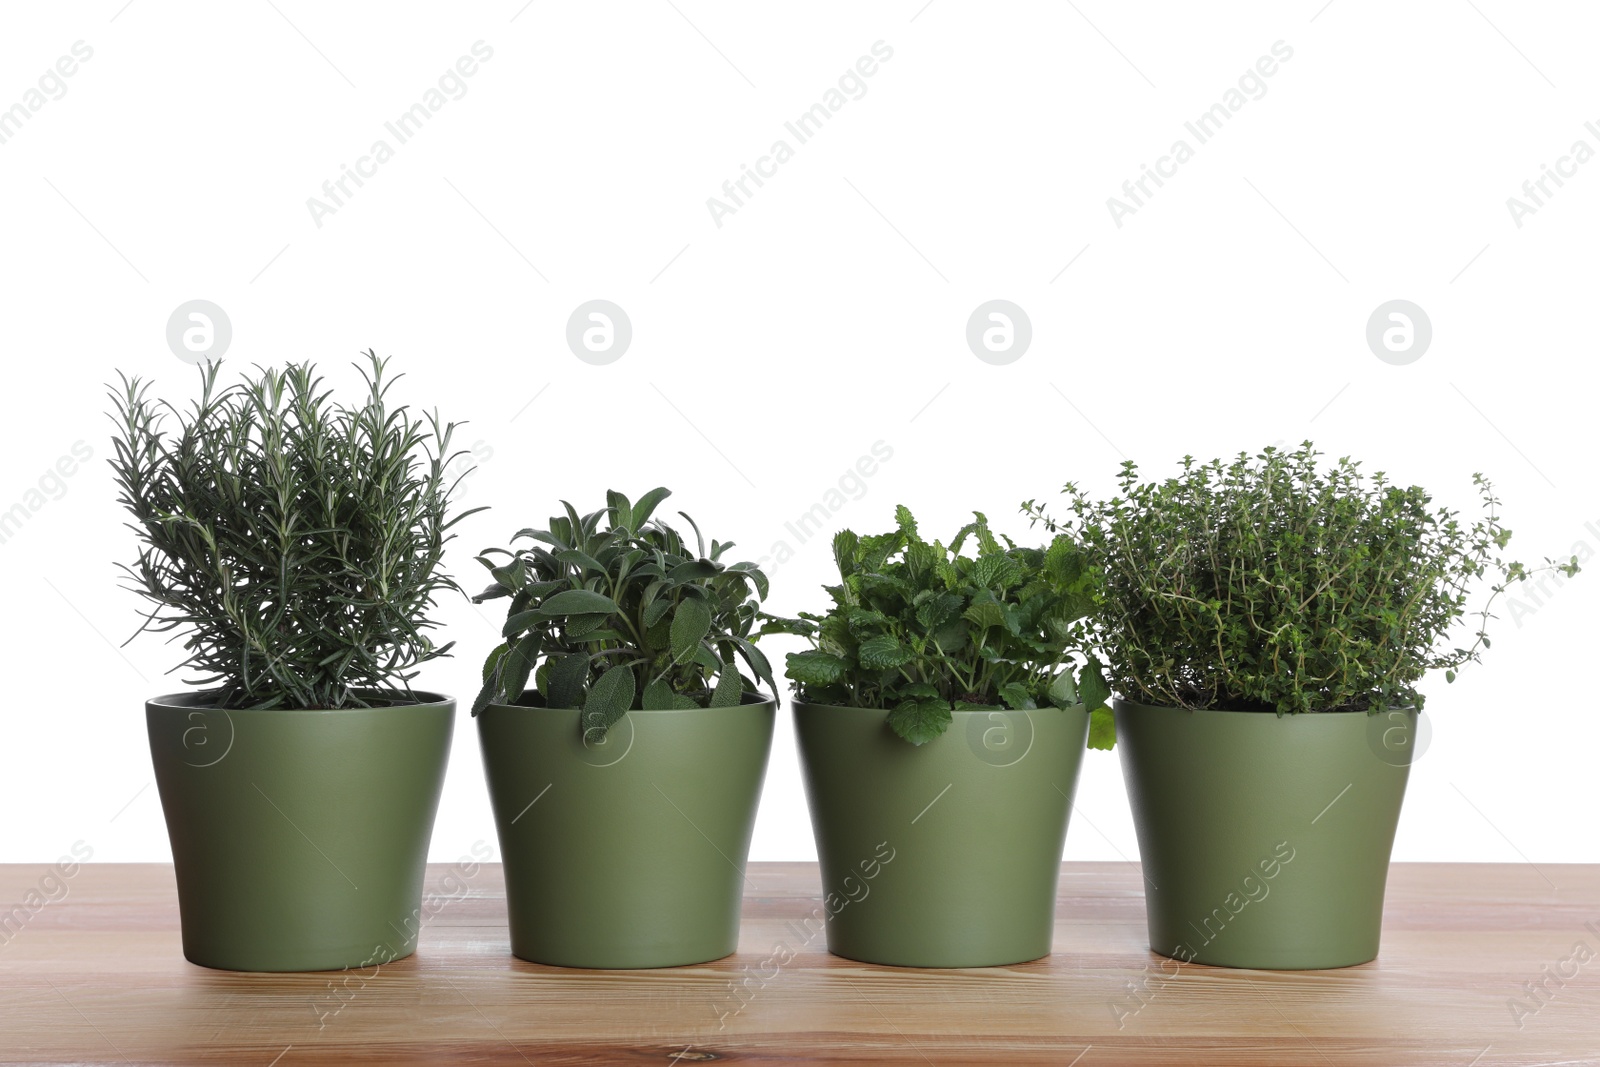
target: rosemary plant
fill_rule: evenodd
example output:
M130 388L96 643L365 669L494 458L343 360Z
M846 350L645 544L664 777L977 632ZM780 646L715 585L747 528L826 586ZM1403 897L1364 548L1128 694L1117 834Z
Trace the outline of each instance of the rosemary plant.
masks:
M117 429L111 466L141 547L132 566L122 566L133 589L149 603L140 631L173 632L181 637L195 685L214 688L215 705L224 708L340 708L406 700L418 665L450 651L428 637L436 594L459 588L441 569L449 529L472 511L447 518L454 481L447 473L453 425L390 403L387 361L367 352L366 396L353 407L336 403L310 363L259 369L236 385L220 386L218 363L201 368L201 397L186 411L149 397L149 384L128 376L111 392Z

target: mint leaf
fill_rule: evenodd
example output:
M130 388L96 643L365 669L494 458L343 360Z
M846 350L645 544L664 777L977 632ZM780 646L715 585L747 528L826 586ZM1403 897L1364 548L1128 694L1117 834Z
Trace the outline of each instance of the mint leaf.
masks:
M819 650L799 652L786 655L786 674L792 680L803 685L825 686L838 681L844 676L847 665L843 659Z
M1078 702L1077 688L1074 683L1070 669L1063 671L1056 676L1049 689L1047 695L1053 705L1060 708L1070 707Z
M1111 696L1111 690L1104 677L1102 665L1097 659L1090 657L1080 672L1079 687L1079 696L1084 706L1092 712L1105 708Z
M873 669L892 669L906 663L911 657L911 653L902 647L894 637L885 635L871 638L860 643L858 650L858 657L863 666Z
M1020 710L1026 708L1033 703L1025 685L1020 682L1012 682L1000 687L999 695L1007 707L1013 710Z
M1090 726L1087 744L1090 749L1110 750L1114 747L1116 740L1116 732L1114 716L1110 709L1102 706L1092 711L1090 715Z
M962 618L971 623L978 629L999 628L1006 628L1006 618L1000 604L991 599L990 600L974 603L963 613Z
M956 616L962 605L962 597L949 593L941 593L930 598L916 608L916 618L920 628L930 632L939 629L943 624Z
M919 746L940 736L947 731L953 720L952 712L942 701L908 700L902 702L891 711L887 720L891 728L897 735L915 745Z

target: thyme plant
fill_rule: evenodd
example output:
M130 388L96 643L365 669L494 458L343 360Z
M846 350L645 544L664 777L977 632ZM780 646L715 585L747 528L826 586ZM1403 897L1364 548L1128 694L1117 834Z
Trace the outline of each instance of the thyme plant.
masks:
M1547 568L1576 575L1577 558L1532 569L1501 557L1512 534L1501 522L1492 485L1481 475L1473 476L1483 511L1469 523L1452 510L1436 508L1423 488L1395 486L1381 471L1368 475L1348 457L1324 468L1311 442L1289 453L1274 448L1202 464L1186 456L1176 477L1142 481L1133 462L1123 463L1119 496L1095 500L1070 483L1065 488L1072 519L1059 527L1034 500L1022 508L1050 530L1068 529L1091 557L1112 684L1126 698L1166 706L1296 713L1423 707L1417 684L1429 671L1444 670L1447 682L1491 645L1487 630L1495 601L1509 585ZM1450 638L1481 579L1490 589L1469 642Z
M769 618L764 632L797 633L810 639L813 649L787 654L787 674L807 703L886 709L890 729L916 746L942 735L953 722L952 710L1003 707L1014 709L1063 708L1083 702L1092 712L1090 746L1110 748L1111 716L1104 704L1110 693L1089 643L1095 580L1088 557L1069 535L1059 534L1043 549L997 541L982 513L956 533L949 546L923 540L909 509L899 506L895 531L862 537L843 529L832 542L841 582L825 587L834 605L825 615L802 613L798 619ZM976 556L961 555L969 536L977 545Z
M216 362L201 368L201 397L185 411L150 397L148 382L126 377L111 391L116 429L111 467L140 546L134 565L121 568L149 606L139 631L171 632L181 638L187 657L179 667L200 672L193 684L213 688L216 707L334 709L407 699L417 665L449 653L428 636L437 593L458 588L441 568L448 531L471 511L447 518L453 482L446 473L454 425L391 403L387 362L369 351L362 372L368 391L353 407L334 401L311 363L259 369L234 385L220 386Z
M769 587L765 576L752 562L722 563L721 557L734 543L712 540L709 548L692 518L679 512L696 534L692 548L674 528L651 516L670 490L657 487L633 503L620 492L608 491L606 508L581 516L564 500L565 515L551 518L546 529L523 529L512 539L535 542L523 548L486 550L479 558L495 579L474 601L510 598L502 642L487 658L474 716L490 703L513 704L522 699L531 676L537 702L549 708L581 708L580 729L586 738L600 737L630 709L656 710L737 705L750 697L765 701L758 680L775 693L770 664L754 643L752 628Z

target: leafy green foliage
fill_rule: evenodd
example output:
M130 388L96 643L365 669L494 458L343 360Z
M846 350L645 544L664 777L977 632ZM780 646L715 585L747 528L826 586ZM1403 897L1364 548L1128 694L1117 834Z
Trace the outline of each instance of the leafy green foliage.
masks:
M1416 684L1430 670L1444 669L1447 680L1490 645L1486 630L1494 601L1510 584L1546 568L1576 575L1577 557L1531 570L1500 557L1512 534L1499 521L1491 483L1475 474L1484 514L1468 526L1452 510L1430 508L1431 498L1422 488L1393 486L1381 471L1369 476L1346 457L1324 470L1310 441L1290 453L1267 447L1259 455L1200 464L1185 456L1179 477L1140 482L1135 464L1124 463L1118 497L1094 501L1070 483L1066 488L1074 520L1064 525L1085 547L1100 585L1097 597L1113 685L1131 699L1171 706L1294 713L1423 706ZM1487 575L1491 589L1470 644L1452 648L1448 635L1467 612L1468 591ZM1042 507L1029 500L1023 510L1057 531Z
M769 663L753 643L752 628L768 590L767 578L751 563L724 564L720 559L733 543L712 541L709 550L691 518L682 516L696 532L693 548L671 527L651 516L670 491L657 487L636 502L612 490L607 508L582 516L564 501L565 514L551 518L546 529L523 529L512 539L535 542L527 548L486 550L479 558L495 580L475 601L510 597L502 644L490 653L484 669L484 685L473 707L474 716L491 703L509 704L521 699L531 677L540 702L549 708L582 708L581 729L603 733L629 710L732 706L742 702L747 692L763 700L758 681L776 692Z
M471 511L448 520L450 449L452 425L389 404L385 361L368 352L365 400L352 408L334 402L310 363L263 370L237 384L219 388L217 363L201 369L202 395L187 412L149 398L147 383L125 377L112 395L117 430L111 467L141 544L135 565L122 568L150 606L140 631L180 632L188 657L181 666L202 672L195 684L215 687L216 706L227 708L338 708L367 705L375 691L408 690L417 665L446 654L452 645L433 645L428 615L440 590L460 590L441 570L447 531ZM168 415L179 423L176 435L162 428Z
M948 545L924 541L908 508L898 507L894 532L863 537L843 529L832 542L841 582L825 587L834 605L825 615L801 613L798 619L765 618L763 633L795 633L809 638L813 648L787 655L787 674L805 702L887 710L890 728L917 746L943 734L952 725L952 710L1001 707L1020 709L1087 705L1094 715L1097 747L1110 747L1108 691L1098 662L1086 652L1095 581L1086 556L1068 535L1057 535L1047 548L1018 547L1007 538L1003 547L980 512ZM960 554L969 537L977 544L975 557Z

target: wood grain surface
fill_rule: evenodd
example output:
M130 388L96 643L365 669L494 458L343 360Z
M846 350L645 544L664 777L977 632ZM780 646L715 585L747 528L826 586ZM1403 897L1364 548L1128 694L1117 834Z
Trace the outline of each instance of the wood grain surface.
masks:
M1159 1065L1435 1065L1439 1067L1600 1064L1600 866L1397 864L1390 875L1383 953L1374 964L1334 971L1289 973L1179 966L1147 951L1139 871L1133 864L1073 863L1063 867L1053 956L1024 966L946 971L887 968L833 958L804 921L821 900L814 864L751 864L739 953L713 964L655 971L597 972L535 966L510 957L500 869L486 864L465 880L445 866L429 868L434 914L413 957L361 973L258 975L205 970L182 959L173 874L165 865L86 865L65 883L66 895L31 914L8 911L40 889L47 867L0 866L0 1061L4 1063L141 1064L632 1064L724 1063Z

